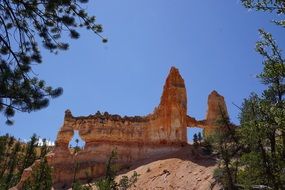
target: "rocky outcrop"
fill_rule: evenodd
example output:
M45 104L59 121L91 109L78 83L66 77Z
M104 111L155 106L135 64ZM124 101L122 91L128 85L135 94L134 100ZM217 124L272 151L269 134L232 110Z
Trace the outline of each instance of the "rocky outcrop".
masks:
M153 113L146 116L122 117L118 115L112 115L106 112L102 114L98 112L94 115L74 117L69 109L65 114L64 123L57 136L56 145L50 160L50 164L54 167L54 183L62 185L71 183L74 178L81 180L88 178L96 178L104 173L105 163L109 156L112 150L116 149L118 156L118 164L122 167L129 165L131 162L151 157L160 154L176 151L187 143L187 127L199 127L204 128L206 136L210 134L217 128L216 120L220 118L222 113L227 116L227 111L224 98L215 91L210 94L208 100L208 108L206 120L198 121L194 118L187 115L187 95L184 81L177 68L172 67L165 83L159 106L155 109ZM68 149L68 145L73 136L75 130L78 130L81 138L85 141L85 148L76 155L71 155ZM75 162L77 166L76 176L74 176L75 168Z
M144 160L143 163L139 162L134 164L128 171L122 171L122 174L116 177L117 183L124 176L131 178L135 171L139 176L136 182L127 190L151 190L155 189L176 190L219 190L223 188L217 184L213 174L217 164L213 158L203 155L201 150L194 149L194 146L187 145L177 152L166 155L162 155L158 157L148 160Z
M39 165L40 164L40 160L36 160L31 166L25 169L24 169L23 173L19 182L16 186L9 189L10 190L18 190L23 189L24 183L28 180L29 180L30 177L32 177L32 171L35 170L36 170L36 169Z
M219 126L221 125L223 121L225 121L228 117L228 113L225 101L223 96L222 96L215 91L212 91L208 97L208 108L206 116L206 121L204 127L204 134L207 136L211 135L214 132L220 128Z
M53 179L55 184L66 185L70 184L74 178L75 162L78 168L75 178L80 180L84 180L88 177L95 178L103 174L105 166L105 162L108 158L112 150L116 149L118 156L118 164L122 167L126 166L133 161L147 158L159 154L175 151L187 144L187 134L186 130L187 124L187 98L185 84L177 69L172 67L165 83L160 103L153 113L146 116L122 117L118 115L112 115L106 112L102 114L99 112L93 115L76 117L73 116L70 110L65 111L64 123L58 133L55 147L50 164L54 167L54 175ZM72 155L68 149L68 145L74 134L74 130L78 130L81 139L85 141L85 148L76 155Z
M176 151L187 144L187 127L199 127L204 128L206 136L210 134L217 128L216 120L220 118L222 113L227 115L227 111L224 98L214 91L209 95L208 102L208 112L205 120L198 121L193 117L187 115L187 96L184 81L176 68L172 67L165 83L159 106L150 114L146 116L122 117L118 115L112 115L107 112L103 113L98 112L94 115L74 117L69 109L65 113L64 122L58 133L54 150L47 156L49 164L53 167L53 182L56 187L67 187L71 184L73 180L85 180L98 177L104 174L105 167L105 163L113 150L116 150L118 156L117 163L119 167L127 167L132 162L149 158L155 156ZM85 141L84 149L75 154L71 153L68 146L74 134L74 131L78 131L81 139Z
M208 106L205 120L198 121L194 118L190 116L187 116L187 127L196 127L203 128L204 136L208 136L212 134L216 131L220 129L221 123L222 120L228 118L228 113L225 101L223 96L221 96L218 92L214 90L209 94L208 99Z
M206 119L209 125L210 124L215 124L217 121L217 119L227 118L228 116L227 108L225 102L224 97L220 95L215 91L212 91L208 97L208 108L207 112Z
M186 121L187 115L187 96L184 81L179 72L176 68L172 67L168 76L165 83L163 90L160 103L158 107L154 112L154 116L156 120L153 124L153 129L159 129L156 131L160 137L163 133L167 137L159 141L166 141L167 144L169 141L177 143L186 143L187 141Z

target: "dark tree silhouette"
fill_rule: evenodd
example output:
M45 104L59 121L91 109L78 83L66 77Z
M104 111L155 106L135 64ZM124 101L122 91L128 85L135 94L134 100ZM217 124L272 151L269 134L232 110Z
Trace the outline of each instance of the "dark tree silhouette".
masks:
M198 145L198 137L196 133L193 135L193 143L194 147L197 147Z
M1 0L0 3L0 110L6 118L6 123L11 125L14 122L10 119L14 116L16 110L23 112L29 112L38 110L46 107L49 103L49 99L57 97L63 93L62 88L54 88L45 84L45 81L40 79L32 73L32 64L38 64L42 62L41 52L38 43L42 43L43 47L47 49L51 52L56 53L61 50L67 50L69 46L68 43L61 41L61 37L65 34L69 34L70 38L74 39L78 39L80 35L77 30L80 26L91 30L101 38L104 43L108 41L99 34L102 32L102 26L95 23L95 16L90 16L81 6L89 0Z
M197 136L199 144L201 144L203 140L203 138L201 132L198 133L198 138Z

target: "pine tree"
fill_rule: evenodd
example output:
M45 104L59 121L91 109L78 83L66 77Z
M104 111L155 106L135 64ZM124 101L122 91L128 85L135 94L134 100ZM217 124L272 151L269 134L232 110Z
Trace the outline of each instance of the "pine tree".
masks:
M116 190L118 185L115 180L115 178L117 171L115 164L115 162L117 158L117 154L115 150L113 150L106 164L106 172L104 177L96 182L96 185L99 190Z
M77 139L79 138L75 139L76 145L74 148L74 152L75 154L79 152L81 150L79 146L79 139Z
M9 151L10 151L13 144L13 142L14 138L11 138L7 133L5 136L1 136L0 139L0 178L1 180L6 170L7 166L7 164L9 156Z
M101 38L104 43L108 41L100 35L103 29L101 25L96 23L95 17L88 14L82 6L87 0L0 0L0 30L2 31L0 35L0 110L6 118L6 122L9 126L14 122L10 119L15 115L15 111L28 112L39 110L48 106L50 98L55 98L61 95L63 91L62 88L56 88L46 85L45 81L38 78L32 71L33 64L38 64L42 62L41 52L38 43L42 43L43 47L51 52L56 53L60 51L68 49L69 44L62 40L65 33L73 39L78 39L80 35L77 28L85 28L92 31Z
M222 184L225 189L229 190L233 190L238 189L236 185L237 179L237 175L239 163L239 158L242 147L239 142L239 138L236 129L224 112L220 109L222 117L216 121L220 127L211 136L207 137L207 141L210 141L216 155L218 159L218 168L214 172L214 176L218 182Z
M18 159L19 157L18 152L20 151L21 147L21 146L20 142L16 142L12 150L8 164L7 173L5 180L5 185L6 185L5 189L7 189L15 185L16 185L17 182L19 178L19 175L15 175L16 169L17 169L17 165L19 160Z
M261 185L265 185L269 188L276 189L285 189L285 174L284 170L285 166L285 106L284 98L285 90L285 62L281 51L271 34L262 29L258 30L262 39L256 43L256 50L263 58L263 71L258 77L261 81L267 87L264 91L261 96L254 93L247 99L244 102L242 108L240 117L241 129L241 143L244 145L245 149L241 158L242 169L239 174L239 182L248 188L252 188L252 185L260 184ZM250 0L241 0L245 7L259 11L263 11L271 13L276 13L280 15L280 19L285 13L285 5L284 1ZM285 19L272 21L278 25L285 27Z
M46 144L46 139L43 139L43 145L42 145L40 150L41 150L39 161L39 164L33 170L32 175L24 184L24 185L23 189L28 190L48 190L52 188L52 170L50 166L49 167L46 157L47 152L48 154L48 148Z
M203 139L202 134L201 136L201 132L199 132L198 135L198 140L199 144L201 144Z
M267 88L262 95L252 94L250 98L245 100L242 108L241 119L241 133L244 145L248 148L248 152L243 155L244 170L241 174L241 180L250 185L258 183L271 187L274 189L280 189L284 188L285 180L285 173L283 172L285 167L285 101L284 97L285 93L285 62L278 47L271 34L268 33L260 29L261 39L258 43L257 41L256 49L264 58L263 64L264 64L263 72L258 76L261 80L263 84L267 85Z
M193 142L194 148L197 148L199 144L198 143L198 137L196 133L193 135Z
M247 8L252 9L259 11L263 11L271 13L273 12L279 15L284 15L285 13L285 5L284 0L241 0L242 4ZM280 19L282 20L274 20L273 22L280 26L285 27L285 19Z
M52 183L51 180L51 169L49 166L45 157L49 150L45 139L43 139L43 144L40 149L40 154L36 156L36 150L38 142L38 138L34 135L32 136L30 141L26 144L21 142L13 137L8 135L5 136L0 136L0 151L5 154L0 154L0 158L4 158L0 160L0 189L6 190L16 185L19 181L22 175L25 168L30 166L35 163L35 160L38 159L39 163L38 167L34 170L31 178L26 182L24 190L33 189L37 190L40 189L50 189Z
M36 148L38 145L38 137L34 134L31 138L29 142L27 144L27 148L26 146L24 157L22 163L22 165L20 169L20 173L23 173L24 169L28 168L30 166L35 162L36 158Z

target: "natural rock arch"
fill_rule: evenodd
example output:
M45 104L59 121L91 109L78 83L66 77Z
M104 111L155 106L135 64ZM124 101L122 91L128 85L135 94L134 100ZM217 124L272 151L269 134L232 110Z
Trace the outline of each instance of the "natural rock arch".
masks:
M95 115L74 117L69 109L65 113L64 123L59 132L57 137L54 157L53 161L55 168L55 173L54 182L63 182L70 183L71 177L66 177L70 172L60 169L61 163L71 159L62 157L64 148L68 144L72 137L74 130L78 130L81 138L86 142L85 147L78 157L80 163L84 163L87 167L80 167L84 170L89 167L95 167L91 176L96 177L101 175L104 168L98 170L100 163L103 166L113 148L117 148L118 162L122 165L157 154L174 151L187 143L187 127L198 127L203 128L206 135L211 134L217 127L215 122L221 115L221 109L227 116L227 110L224 98L215 91L211 92L208 98L208 108L205 120L199 121L192 117L187 115L187 99L186 90L183 78L180 75L178 69L172 67L165 83L160 103L153 113L146 116L124 117L117 115L112 115L106 112L102 115L99 111ZM84 179L84 174L77 175L79 179ZM65 176L64 180L61 176Z
M183 146L187 144L187 127L198 127L203 128L206 135L209 135L217 129L216 120L220 118L223 114L228 115L224 98L215 91L211 92L208 98L208 108L205 120L198 121L193 117L187 115L187 96L184 81L176 68L172 67L165 83L159 106L154 109L154 112L146 116L122 117L118 115L112 115L106 112L102 115L99 111L94 115L74 117L70 110L66 110L63 124L58 133L54 150L47 156L49 163L53 168L53 183L59 185L69 185L73 182L74 165L76 161L79 169L75 180L83 180L87 179L86 172L88 172L91 178L96 178L104 174L105 162L108 158L112 150L116 149L118 156L118 165L122 167L127 165L132 162L164 153L168 153L179 150ZM68 145L74 134L74 130L78 130L81 139L85 141L85 145L84 150L80 151L76 157L69 152Z

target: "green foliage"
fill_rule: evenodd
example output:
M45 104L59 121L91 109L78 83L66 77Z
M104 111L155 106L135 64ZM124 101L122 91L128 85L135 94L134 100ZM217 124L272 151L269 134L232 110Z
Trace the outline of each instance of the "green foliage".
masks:
M23 173L24 169L25 169L30 166L35 162L36 158L36 148L38 145L38 137L34 134L31 138L29 142L27 143L27 147L26 147L24 156L22 165L20 169L20 173Z
M35 168L33 168L32 176L24 183L24 189L27 190L40 190L51 189L52 187L52 178L51 174L52 172L51 168L48 164L46 157L45 157L48 152L48 148L46 144L46 140L44 138L43 140L43 145L42 145L40 150L39 165ZM35 137L35 135L34 134L28 146L28 147L31 146L34 141Z
M258 152L251 152L249 153L244 153L241 157L240 164L241 168L238 172L238 176L237 174L239 184L241 184L247 189L248 189L254 185L259 184L265 184L263 183L266 179L266 175L265 177L260 169L260 165L262 162L261 158Z
M122 176L122 177L119 182L118 187L119 190L126 190L131 187L131 186L137 182L139 175L135 170L133 174L129 179L128 176Z
M39 166L34 169L33 168L32 176L26 181L25 181L23 189L28 190L47 190L52 188L52 184L51 169L47 162L46 158L44 157L42 158L41 158Z
M126 176L122 176L118 184L115 180L115 176L117 175L117 169L115 163L117 158L117 154L115 150L113 150L106 164L106 172L105 176L101 179L95 182L96 185L99 190L125 190L132 186L137 180L139 175L137 172L134 172L132 176L129 178Z
M285 188L285 108L285 62L282 53L272 35L261 28L259 32L261 38L256 44L256 50L263 58L263 71L257 76L266 87L261 96L254 93L253 92L249 98L245 99L241 108L240 119L240 126L234 130L229 129L213 136L211 142L215 152L216 152L220 161L219 168L215 170L214 177L227 189L239 188L246 189L271 189L280 190ZM285 14L285 2L277 0L276 1L262 0L242 0L242 3L248 8L265 11L274 12L281 15ZM221 126L229 126L227 119L220 121ZM285 20L275 21L276 24L285 26ZM232 181L234 186L230 187L230 181Z
M20 175L17 171L19 166L19 164L21 157L21 144L14 139L14 137L8 136L10 135L0 136L0 152L1 150L0 158L1 156L0 163L0 189L4 189L4 190L9 188L16 184L19 179Z
M117 158L117 154L115 150L113 150L106 164L106 172L104 178L101 179L96 182L96 185L99 190L112 190L117 188L117 183L115 182L115 178L117 171L116 167L115 162Z
M199 144L198 143L198 137L196 133L193 135L193 142L194 148L197 148Z
M18 153L20 150L21 146L20 142L16 142L13 148L12 149L11 155L10 155L12 159L9 159L7 170L7 173L5 181L5 188L8 188L13 186L16 185L17 182L19 177L19 174L17 174L15 175L17 167L17 164L19 160L19 156Z
M3 179L3 176L8 166L8 163L10 152L11 151L14 144L14 138L9 136L7 133L5 136L1 136L0 139L0 179Z
M218 159L218 168L214 172L214 176L217 181L222 184L225 189L232 190L237 189L236 185L237 179L236 175L238 171L239 157L241 149L241 146L239 142L239 137L236 130L230 122L228 117L222 114L223 118L216 122L218 122L220 126L213 135L209 136L205 141L209 143L210 150L213 149Z
M242 4L247 8L253 9L259 11L263 11L272 13L273 12L279 15L284 15L285 13L285 4L284 0L241 0ZM285 20L283 19L284 20L274 21L277 25L279 25L285 28Z
M74 148L74 154L78 153L81 149L79 145L79 139L75 139L76 146Z
M92 190L92 188L87 186L83 186L80 182L76 181L77 182L73 183L72 188L74 190Z
M50 172L51 172L46 160L45 161L45 156L49 150L44 141L44 145L39 148L38 145L38 137L35 135L32 136L30 141L26 144L20 142L16 140L12 137L8 135L0 136L0 189L6 190L16 185L19 181L25 168L29 167L33 164L36 159L40 159L40 161L38 169L34 171L33 175L33 179L32 183L31 180L27 181L25 189L40 189L41 186L44 189L51 187L51 177ZM36 154L36 149L39 149L39 155Z
M129 186L129 180L127 176L122 176L122 177L119 182L119 186L120 185L122 190L126 190Z
M199 132L197 138L199 139L197 139L200 145L202 143L203 139L201 132Z
M236 164L235 181L242 187L246 189L250 189L263 186L267 188L278 189L285 189L285 174L284 170L285 166L285 108L284 104L285 84L285 62L280 49L270 33L260 29L261 40L256 43L256 50L263 58L263 71L257 76L267 87L264 91L261 96L254 93L247 99L246 98L241 108L240 121L241 127L234 132L238 134L238 141L242 150L237 158L232 159ZM284 14L284 1L269 1L263 0L259 1L251 0L252 1L241 0L246 7L271 12L275 11L279 14ZM227 167L225 162L214 175L225 184L224 173ZM226 152L232 150L228 146L234 143L227 142L225 148ZM284 19L275 23L284 26ZM221 143L224 143L226 136L223 136Z
M6 118L6 123L10 125L14 123L11 119L15 114L15 110L23 112L29 112L39 110L48 106L50 98L55 98L61 95L63 91L62 88L56 88L46 85L45 81L40 79L32 73L32 64L41 64L42 60L39 44L40 41L44 48L48 49L50 52L57 53L62 50L68 50L69 44L65 41L61 40L64 34L69 34L70 38L77 40L80 36L77 28L85 28L92 31L100 37L104 43L108 41L100 35L102 28L101 24L96 24L96 20L95 16L90 16L81 6L89 1L87 0L22 0L20 1L0 0L0 28L1 32L0 37L0 110Z
M211 155L213 153L213 149L212 145L207 138L202 142L201 148L204 154L209 155Z
M226 180L227 182L226 177L228 176L226 176L224 171L223 168L219 168L221 167L217 168L216 168L213 173L213 176L216 181L222 184L226 184Z
M202 144L203 138L201 132L199 132L197 136L196 132L193 136L193 143L195 148L196 148L200 145Z
M271 34L268 33L263 30L259 30L262 39L256 43L256 51L262 55L264 59L263 62L264 67L262 73L258 77L267 87L261 96L254 94L244 101L240 117L242 142L248 151L244 153L242 157L242 165L243 169L240 173L239 179L246 185L252 185L257 183L271 187L274 189L280 189L284 188L285 180L285 174L284 170L285 166L285 103L284 97L285 93L285 62L281 52Z
M117 187L113 184L115 183L106 179L102 179L96 182L96 187L100 190L113 190Z

